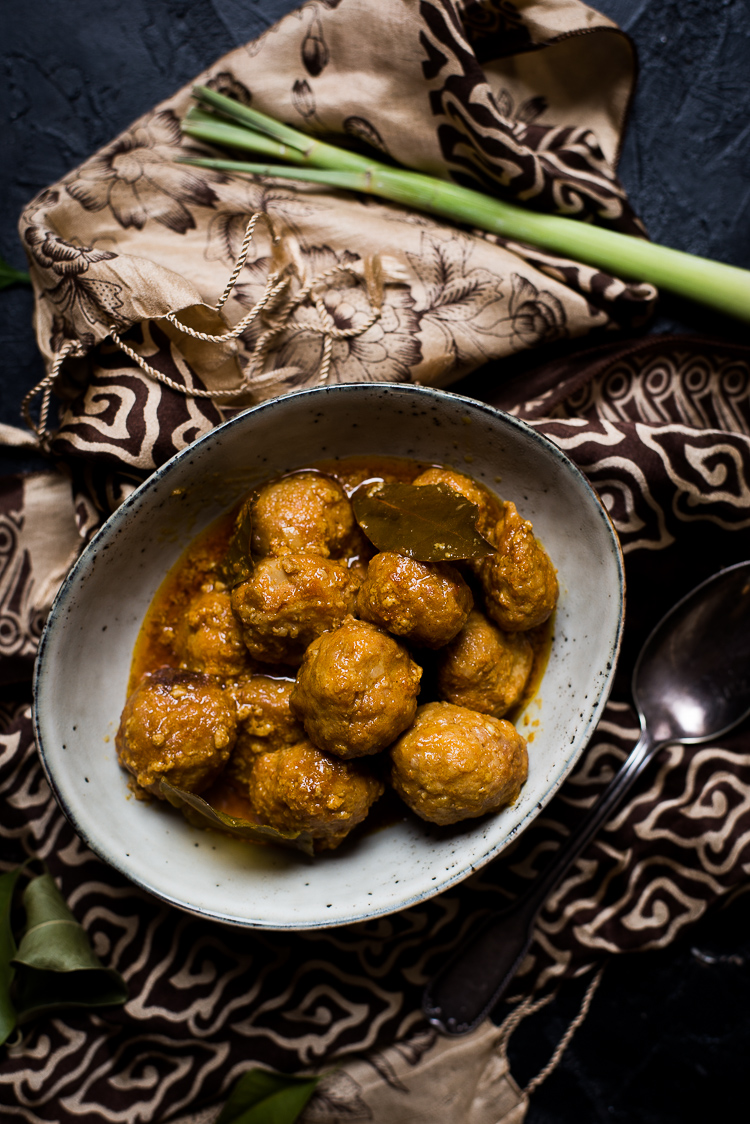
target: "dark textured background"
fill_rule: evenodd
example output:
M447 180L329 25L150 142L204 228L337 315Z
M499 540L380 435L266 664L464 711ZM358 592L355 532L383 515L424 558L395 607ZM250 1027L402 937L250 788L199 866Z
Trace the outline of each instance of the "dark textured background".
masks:
M0 140L0 254L19 268L25 265L15 226L25 202L230 48L252 38L296 4L286 0L36 0L32 6L4 4L1 53L4 128ZM750 895L708 916L689 936L663 952L622 958L609 964L588 1018L558 1068L535 1095L527 1124L687 1124L717 1120L730 1124L747 1121L747 1052L750 1039ZM631 33L638 47L641 71L620 171L653 240L750 268L750 0L602 0L598 6ZM27 289L15 288L0 294L0 421L18 424L20 397L44 374L30 326L32 299ZM578 1006L583 988L570 983L552 1007L521 1026L512 1043L513 1071L523 1083L543 1065ZM649 331L700 331L747 341L748 329L677 301L663 300ZM34 465L34 457L2 452L4 470ZM487 386L500 375L487 370L464 388Z

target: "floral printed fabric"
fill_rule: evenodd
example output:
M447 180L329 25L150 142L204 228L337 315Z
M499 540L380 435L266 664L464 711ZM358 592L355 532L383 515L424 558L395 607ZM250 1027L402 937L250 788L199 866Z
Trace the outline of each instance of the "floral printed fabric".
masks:
M37 298L36 329L40 348L49 365L74 341L78 358L66 360L57 388L64 402L55 452L147 472L217 422L227 411L319 380L328 327L336 332L323 372L327 381L417 381L444 386L489 360L551 342L640 321L648 316L655 294L650 286L627 284L582 265L451 226L393 205L287 181L232 176L176 164L174 158L202 147L181 134L180 122L192 102L188 88L159 106L29 205L20 223ZM256 41L227 55L197 80L314 133L365 145L409 166L527 204L638 233L639 227L616 176L616 158L633 76L630 42L609 21L575 0L515 4L505 0L317 0L291 14ZM239 321L264 292L270 270L282 264L293 294L312 281L314 291L293 310L285 329L257 351L278 310L270 306L230 345L192 341L163 321L170 310L215 335ZM212 312L237 258L248 220L257 211L269 217L278 241L260 225L235 288L219 315ZM157 382L111 344L114 330L171 385ZM229 401L187 396L180 389L222 391L238 386L244 377L248 392ZM377 293L366 279L377 270Z

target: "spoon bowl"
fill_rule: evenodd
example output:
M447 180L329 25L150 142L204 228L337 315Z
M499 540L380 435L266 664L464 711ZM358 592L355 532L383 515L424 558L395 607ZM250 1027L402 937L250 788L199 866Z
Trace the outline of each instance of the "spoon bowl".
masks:
M744 562L716 574L694 589L669 612L650 634L637 661L633 676L633 694L638 710L642 728L647 729L657 745L669 740L690 743L718 736L738 723L750 707L750 562Z

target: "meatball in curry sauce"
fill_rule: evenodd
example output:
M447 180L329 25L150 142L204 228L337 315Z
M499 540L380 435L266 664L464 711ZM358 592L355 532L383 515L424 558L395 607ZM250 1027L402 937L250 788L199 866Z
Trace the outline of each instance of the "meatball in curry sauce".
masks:
M361 456L303 469L263 484L195 541L168 575L149 609L134 654L129 695L116 737L118 757L139 797L165 799L161 782L204 799L219 812L284 833L306 833L317 852L338 848L388 787L417 817L444 826L497 811L517 798L528 771L527 744L512 722L536 690L546 658L558 588L554 564L515 505L453 468ZM369 542L355 517L351 495L373 484L408 484L460 497L484 543L485 555L427 561L405 541Z
M252 520L252 550L260 556L307 553L324 557L339 558L346 555L355 533L355 522L350 502L341 484L322 473L301 472L290 474L261 488L249 507Z
M232 699L224 690L220 682L209 676L165 668L143 677L126 703L116 737L116 747L120 761L133 775L137 783L136 793L157 792L161 779L195 793L205 790L226 766L236 739L237 725L236 709Z
M433 702L419 708L415 722L401 737L391 749L392 768L391 782L406 804L421 818L438 825L447 825L486 814L514 801L526 779L528 766L526 742L511 723L448 702Z
M386 749L412 722L415 714L422 670L411 658L406 648L386 632L367 622L348 617L338 629L324 634L311 644L304 656L290 700L293 711L300 717L310 738L318 747L344 759L374 754Z

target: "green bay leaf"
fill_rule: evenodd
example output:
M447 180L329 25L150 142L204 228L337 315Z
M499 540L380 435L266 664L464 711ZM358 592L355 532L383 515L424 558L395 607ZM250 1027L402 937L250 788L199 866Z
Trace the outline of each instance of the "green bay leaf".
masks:
M123 979L115 970L104 967L92 949L85 931L73 916L50 874L44 873L30 881L23 894L23 903L26 913L26 926L12 961L16 971L14 999L20 1025L37 1017L73 1007L88 1008L123 1004L128 996Z
M285 1075L255 1068L248 1071L239 1079L215 1124L293 1124L305 1108L318 1083L319 1078L303 1078Z
M50 874L46 873L32 879L24 891L23 902L26 912L26 925L15 959L16 963L43 970L64 972L102 968L101 962L94 954L84 930L74 918Z
M15 887L23 868L19 867L0 876L0 1044L6 1041L16 1026L16 1012L11 995L11 987L15 973L13 962L17 949L11 925L11 912Z
M24 271L18 270L11 266L0 256L0 290L15 284L30 284L30 277L28 273Z
M358 523L371 542L381 551L394 551L420 561L453 561L481 557L494 553L494 548L475 527L479 511L477 506L454 490L440 484L418 486L400 483L379 483L357 489L352 496L353 509Z

